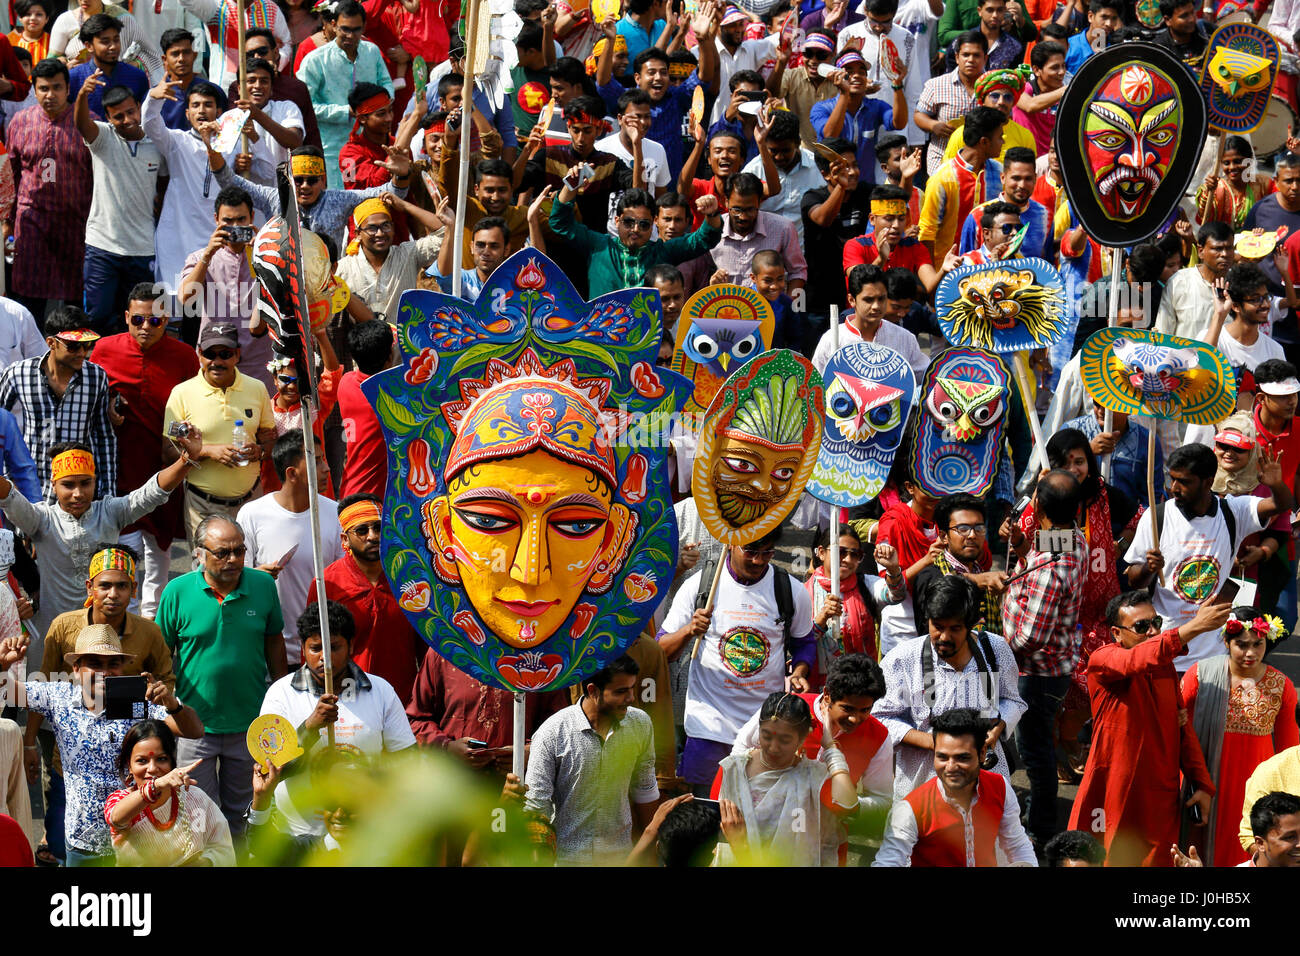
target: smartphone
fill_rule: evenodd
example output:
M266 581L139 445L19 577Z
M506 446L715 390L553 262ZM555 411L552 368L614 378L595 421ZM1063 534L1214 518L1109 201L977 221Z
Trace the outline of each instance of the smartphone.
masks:
M817 68L818 75L824 78L832 75L836 71L836 67L829 63L822 63Z
M255 229L251 226L239 226L229 225L224 227L224 232L230 242L243 243L247 243L252 241L255 235Z
M739 91L739 95L744 99L751 102L762 102L766 101L768 94L763 90L747 90L745 91Z
M146 697L147 681L144 676L109 676L104 679L105 697L105 715L107 719L133 719L135 715L135 704L144 702Z
M588 166L584 164L577 167L577 173L566 175L565 179L565 183L571 187L574 191L580 190L582 186L594 177L594 171ZM576 183L574 180L576 175Z
M482 749L487 747L487 743L481 740L470 738L467 742L468 747L475 750Z
M183 421L173 421L168 428L168 437L175 439L181 439L187 436L189 432L189 425Z
M1192 804L1187 810L1188 818L1193 824L1200 825L1203 821L1203 816L1199 804Z
M299 544L296 544L288 550L276 563L280 568L284 568L287 564L294 556L299 548Z
M118 394L114 393L113 398L113 404L114 410L118 415L123 414L123 410L126 404L123 398Z
M1066 552L1073 551L1075 542L1073 530L1067 529L1040 530L1035 533L1035 549L1042 553L1049 553L1060 554Z

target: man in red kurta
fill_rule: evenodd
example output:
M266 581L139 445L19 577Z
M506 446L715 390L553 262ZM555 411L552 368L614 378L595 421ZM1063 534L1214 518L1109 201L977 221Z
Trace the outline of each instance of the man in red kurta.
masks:
M1180 708L1179 684L1173 661L1197 635L1222 628L1231 607L1203 605L1188 624L1157 634L1161 624L1146 591L1131 591L1112 599L1106 614L1115 643L1095 649L1087 663L1087 677L1093 716L1093 738L1085 772L1072 811L1069 827L1104 834L1108 866L1171 866L1170 848L1178 840L1181 816L1186 810L1180 796L1180 771L1196 788L1186 807L1199 807L1201 819L1207 821L1215 789L1193 730Z
M93 361L105 370L113 393L121 399L112 415L123 418L115 427L120 450L115 494L126 495L143 486L162 465L164 409L173 387L198 375L199 365L196 350L167 334L166 300L153 283L140 283L130 291L125 320L129 331L100 339L96 344ZM182 495L173 495L168 502L123 530L123 538L142 555L140 615L152 618L169 575L171 542L183 531Z
M420 659L428 649L407 620L384 574L380 560L380 543L382 515L380 498L373 495L350 495L339 500L338 511L345 555L328 566L324 573L327 597L344 605L353 616L357 630L352 646L352 658L363 671L379 675L390 683L404 705L409 702ZM403 603L422 600L427 604L428 595L410 594L403 597ZM314 582L309 590L308 605L316 600L316 587Z
M337 405L343 426L347 452L339 489L342 496L364 493L382 497L386 493L387 475L387 451L380 422L374 410L361 391L361 383L371 375L383 370L391 364L393 337L391 327L384 322L375 321L355 325L347 332L348 349L359 367L342 375L337 392Z
M349 95L349 108L355 116L354 128L347 141L340 150L338 161L346 189L359 190L382 186L392 178L392 174L375 163L389 160L386 148L393 145L392 127L395 107L392 98L384 88L371 83L359 83ZM410 238L405 215L398 209L393 214L394 230L394 244L400 244ZM349 234L354 234L354 228L350 222Z

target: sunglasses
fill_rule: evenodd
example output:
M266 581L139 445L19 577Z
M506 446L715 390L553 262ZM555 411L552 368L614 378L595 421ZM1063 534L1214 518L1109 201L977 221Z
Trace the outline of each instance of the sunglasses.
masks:
M234 357L235 350L223 347L213 347L202 351L202 355L209 360L228 360Z
M816 50L805 50L803 55L805 60L812 62L818 62L829 61L831 57L830 53L826 51Z
M252 59L257 58L267 59L272 52L270 47L257 47L246 51L246 58Z
M294 176L293 178L295 185L302 186L313 186L319 183L323 177L317 176Z
M285 385L295 385L298 380L296 376L276 376L278 382Z
M775 555L775 549L766 549L760 550L747 547L743 547L742 550L745 555L750 558L761 559L769 559Z
M654 223L649 219L636 219L628 217L624 217L620 219L620 224L626 229L630 230L635 228L641 231L649 231Z
M1005 223L1000 226L1001 234L1005 236L1010 235L1020 228L1019 224L1011 224Z
M1163 622L1163 618L1158 615L1148 619L1136 621L1130 626L1126 628L1140 635L1159 632Z
M67 351L75 354L84 352L88 353L94 349L95 342L71 342L63 339L59 339L64 349Z
M1217 449L1225 454L1239 455L1240 454L1246 454L1247 450L1241 449L1234 446L1217 442L1215 444Z
M364 538L371 533L381 533L382 529L382 525L378 522L368 524L358 525L349 529L348 533Z
M234 548L220 549L216 550L212 549L206 549L209 555L218 561L225 561L234 558L238 558L242 559L248 549L244 546L239 546Z
M152 315L136 315L134 314L129 317L130 325L137 327L141 327L147 323L150 327L155 328L164 325L167 321L165 317Z

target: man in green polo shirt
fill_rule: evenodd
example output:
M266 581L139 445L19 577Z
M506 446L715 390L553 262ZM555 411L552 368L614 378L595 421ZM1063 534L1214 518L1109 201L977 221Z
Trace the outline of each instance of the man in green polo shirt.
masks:
M177 690L199 713L206 731L202 738L178 744L178 764L183 766L204 758L190 776L221 807L235 836L243 832L245 811L252 797L253 760L244 739L249 725L259 714L268 681L287 675L282 614L274 578L268 573L244 566L245 544L242 530L229 519L215 514L204 519L196 530L197 553L203 567L171 580L161 596L156 621L173 656Z

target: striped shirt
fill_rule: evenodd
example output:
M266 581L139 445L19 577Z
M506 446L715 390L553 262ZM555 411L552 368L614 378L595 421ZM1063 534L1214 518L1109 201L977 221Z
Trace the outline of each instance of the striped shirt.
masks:
M1001 164L995 160L988 160L984 168L978 172L959 155L940 166L927 183L922 202L918 238L923 242L933 242L933 260L941 262L946 252L958 242L960 229L972 208L1001 193Z
M968 91L955 71L934 77L926 82L914 110L950 124L966 115L977 103L972 90ZM943 161L943 155L950 137L931 134L927 154L926 168L929 175L934 175Z
M11 410L18 404L22 407L23 437L37 465L45 502L52 505L54 498L50 479L53 445L62 442L82 442L90 447L96 463L96 499L113 494L117 487L117 440L109 419L109 386L107 373L89 360L72 376L62 398L56 398L48 385L43 356L16 362L0 374L0 407Z

